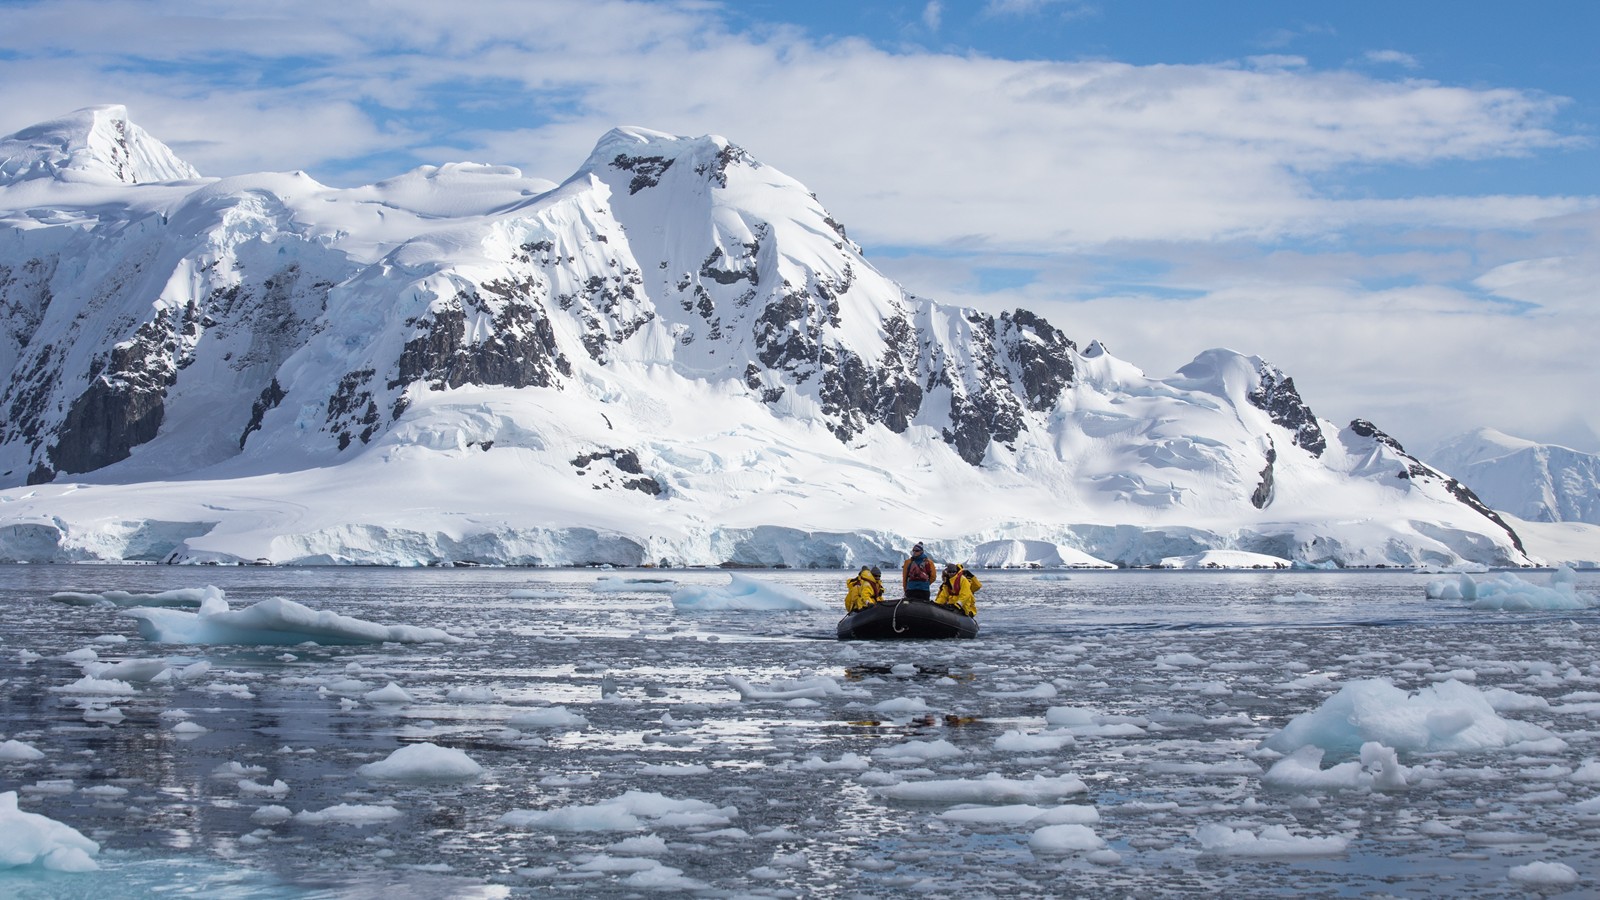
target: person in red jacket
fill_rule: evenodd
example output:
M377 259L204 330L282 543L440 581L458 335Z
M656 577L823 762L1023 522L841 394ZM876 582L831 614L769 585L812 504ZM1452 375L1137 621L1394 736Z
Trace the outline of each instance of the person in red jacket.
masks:
M930 600L930 589L937 576L937 568L933 560L925 555L923 544L919 542L913 546L910 558L906 559L902 567L902 583L904 595L907 599Z

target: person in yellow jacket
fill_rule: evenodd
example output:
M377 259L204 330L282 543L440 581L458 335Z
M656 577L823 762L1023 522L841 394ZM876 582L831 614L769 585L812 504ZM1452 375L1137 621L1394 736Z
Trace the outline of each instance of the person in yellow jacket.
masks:
M882 600L884 591L881 582L881 571L876 567L863 566L858 575L847 582L848 588L845 604L847 613L858 611Z
M946 566L935 603L952 607L968 616L976 616L975 593L982 588L981 583L973 573L953 561Z

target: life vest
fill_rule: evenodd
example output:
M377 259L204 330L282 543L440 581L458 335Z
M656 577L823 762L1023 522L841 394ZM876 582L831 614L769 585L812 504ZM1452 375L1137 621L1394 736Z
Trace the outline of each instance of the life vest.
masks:
M853 612L871 605L882 600L883 590L881 583L869 570L863 569L861 573L847 581L848 588L845 604L846 612Z
M930 587L937 577L937 571L934 562L925 555L908 558L903 565L903 586L907 589L926 589Z
M956 572L945 575L943 579L935 602L952 607L969 616L976 616L975 593L982 588L981 583L973 573L960 567Z

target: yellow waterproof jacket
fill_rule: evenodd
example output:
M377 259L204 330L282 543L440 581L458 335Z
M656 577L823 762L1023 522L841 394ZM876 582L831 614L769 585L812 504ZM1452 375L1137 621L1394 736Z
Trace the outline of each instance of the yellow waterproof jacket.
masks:
M981 582L972 572L963 568L942 578L935 602L955 608L969 616L976 616L975 593L982 588Z
M845 607L847 612L855 612L883 599L883 588L879 579L871 573L869 568L864 567L856 577L849 579Z

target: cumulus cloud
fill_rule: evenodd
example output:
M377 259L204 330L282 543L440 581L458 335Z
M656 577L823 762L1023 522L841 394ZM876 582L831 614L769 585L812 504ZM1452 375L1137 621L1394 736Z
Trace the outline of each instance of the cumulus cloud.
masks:
M1409 69L1415 69L1420 67L1420 63L1413 55L1397 50L1387 49L1385 50L1372 50L1365 53L1364 58L1370 63L1389 65L1396 65Z
M297 168L337 185L376 180L421 163L467 160L515 165L532 175L564 179L609 127L631 123L684 134L721 133L808 185L890 273L940 300L1040 305L1075 336L1104 336L1124 357L1155 369L1178 365L1212 343L1269 356L1296 374L1316 407L1382 418L1356 401L1368 393L1409 423L1455 415L1516 431L1516 422L1492 419L1485 402L1505 400L1505 417L1535 414L1507 391L1555 365L1592 365L1576 334L1590 323L1581 286L1596 273L1594 245L1573 244L1568 226L1598 206L1592 196L1376 196L1346 187L1344 173L1521 157L1578 145L1558 124L1565 100L1537 92L1383 77L1380 70L1326 70L1279 51L1322 26L1276 34L1263 44L1274 55L1207 64L1135 65L1111 60L1031 61L883 46L772 25L736 30L717 4L618 0L483 0L470 15L431 0L350 3L141 0L12 3L0 39L1 133L86 105L116 101L208 175ZM1466 348L1513 338L1544 348L1493 382L1483 368L1451 364ZM984 9L991 17L1092 14L1083 2L992 0ZM1427 409L1402 417L1396 383L1421 389ZM1410 70L1412 56L1380 49L1365 61ZM924 27L938 29L946 9L936 0L920 8ZM1393 246L1367 247L1359 236L1380 231ZM1444 396L1469 387L1480 403Z

